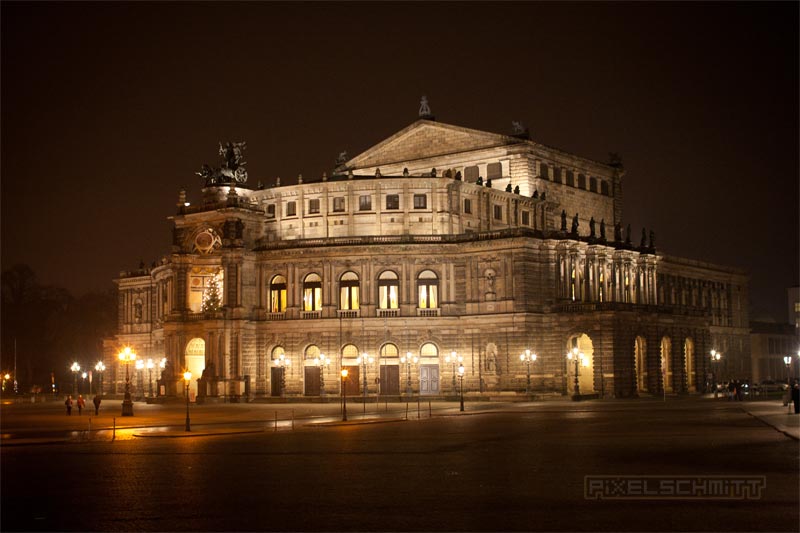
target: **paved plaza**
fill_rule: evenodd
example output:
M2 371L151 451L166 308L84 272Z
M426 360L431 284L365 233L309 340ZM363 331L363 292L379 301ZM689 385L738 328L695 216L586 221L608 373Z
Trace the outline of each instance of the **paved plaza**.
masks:
M348 422L342 422L340 403L308 404L215 404L190 406L191 432L185 431L185 404L135 404L135 417L120 417L120 401L104 401L98 417L90 410L67 417L60 402L2 405L2 530L79 531L741 531L795 531L799 516L798 435L800 416L788 414L781 402L728 402L720 399L669 398L628 401L467 402L463 413L456 402L366 404L348 403ZM711 486L725 486L724 493L710 491Z

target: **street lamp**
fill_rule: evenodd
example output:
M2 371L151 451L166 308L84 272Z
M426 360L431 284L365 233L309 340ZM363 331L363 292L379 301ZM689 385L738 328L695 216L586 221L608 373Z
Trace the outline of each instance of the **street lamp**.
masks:
M148 370L149 397L153 399L153 390L152 373L152 369L156 366L152 359L148 358L145 365Z
M128 345L118 354L119 362L124 365L126 370L125 381L125 387L124 398L122 404L122 416L133 416L133 405L130 393L130 381L128 365L136 361L137 355Z
M319 367L320 373L320 396L323 397L325 396L325 392L324 375L325 367L330 364L330 358L325 355L321 353L318 358L317 356L314 360L315 365Z
M721 352L716 351L715 349L710 350L710 355L712 366L712 384L714 391L714 397L717 398L718 396L718 390L716 380L716 367L720 360L722 356Z
M281 389L281 397L285 397L286 379L285 380L286 367L291 366L291 360L282 352L275 361L275 363L281 370L280 383Z
M790 382L789 384L790 369L792 361L792 357L788 355L783 358L786 368L787 384L790 388L791 386Z
M103 362L99 361L95 366L95 370L99 375L100 376L99 383L99 392L102 397L103 391L103 372L104 372L106 368Z
M346 381L348 377L348 373L349 373L347 369L341 369L342 389L342 400L343 398L342 407L342 421L347 421L347 417L346 394Z
M458 376L460 383L460 411L463 412L464 410L464 384L465 368L462 363L458 368Z
M185 382L186 409L185 431L189 432L191 431L190 426L189 403L189 384L191 379L192 373L186 370L183 375Z
M73 395L77 395L77 377L81 367L80 366L77 362L73 362L73 363L70 368L74 375Z
M412 352L408 351L405 356L401 356L400 361L401 363L405 363L407 366L407 387L406 391L409 396L413 393L411 382L411 364L417 364L418 360L419 360L417 356L412 356Z
M367 355L367 353L363 353L358 357L356 359L357 364L361 364L363 373L363 398L364 411L366 410L366 406L368 389L368 379L367 375L368 369L368 364L372 364L374 361L373 357Z
M463 361L463 356L457 355L457 353L454 349L449 355L445 356L445 363L452 363L452 382L453 394L455 395L458 393L456 383L457 378L456 375L457 374L456 367L459 363L460 365Z
M86 379L88 375L86 371L84 371L81 376L82 376L82 378L81 391L85 390L85 385ZM91 394L91 389L90 392Z
M573 399L578 400L580 397L579 372L579 366L588 366L588 360L584 354L580 352L577 346L572 348L572 350L568 352L566 356L567 360L574 362L575 367L574 382L574 390Z
M163 372L166 367L167 361L167 359L168 358L164 357L159 361L158 365L162 372L161 376L162 376L163 379ZM158 392L158 393L159 397L161 394L160 388ZM165 389L166 391L166 386Z
M527 379L526 394L530 395L531 391L531 372L530 370L531 364L537 360L537 354L532 352L527 348L520 356L520 360L526 365L527 369Z

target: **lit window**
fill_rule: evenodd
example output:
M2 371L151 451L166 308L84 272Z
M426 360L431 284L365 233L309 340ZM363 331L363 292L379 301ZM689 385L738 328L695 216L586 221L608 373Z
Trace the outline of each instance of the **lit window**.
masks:
M341 212L345 211L345 198L343 197L337 197L333 198L333 211L336 212Z
M438 278L436 274L429 270L427 270L420 273L418 277L418 293L419 297L418 304L418 308L438 308Z
M311 214L315 214L319 213L320 209L320 200L318 199L312 199L310 200L309 201L309 213Z
M425 209L427 206L427 196L424 194L414 194L413 199L414 209Z
M310 274L304 279L303 288L303 301L304 311L320 311L322 307L322 287L321 278L316 274Z
M313 360L320 357L321 352L318 346L312 344L307 347L304 352L304 358L307 360Z
M386 358L387 357L399 357L399 352L398 348L395 344L391 343L387 343L380 347L380 357Z
M276 313L285 311L287 306L287 290L286 279L280 275L273 278L270 284L270 312Z
M386 210L395 210L399 209L399 195L396 194L386 195Z
M360 352L357 346L352 344L346 344L342 349L342 356L345 358L356 358L360 356Z
M362 211L368 211L372 210L371 201L371 195L363 195L359 197L359 209Z
M399 305L399 282L397 274L391 271L385 271L380 274L378 281L379 293L379 309L398 309Z
M348 272L343 274L340 280L340 310L358 310L360 306L359 293L359 280L357 275L352 272Z
M438 357L438 349L436 345L432 343L424 343L420 348L420 357Z
M285 356L285 351L283 347L281 346L276 346L272 351L271 357L273 361L277 360L279 359L281 355Z

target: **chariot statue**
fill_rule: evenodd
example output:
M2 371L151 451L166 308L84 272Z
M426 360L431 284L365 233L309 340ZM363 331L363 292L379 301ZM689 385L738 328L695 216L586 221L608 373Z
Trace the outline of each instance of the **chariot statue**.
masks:
M205 180L206 186L227 184L230 183L243 183L247 181L247 171L245 167L246 164L243 153L246 148L246 142L228 142L224 145L219 142L219 155L224 160L220 167L212 167L207 164L203 164L200 171L195 173Z

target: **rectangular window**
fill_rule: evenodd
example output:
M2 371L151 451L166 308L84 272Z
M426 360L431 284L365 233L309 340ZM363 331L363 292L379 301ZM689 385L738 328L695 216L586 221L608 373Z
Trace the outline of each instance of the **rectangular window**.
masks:
M398 309L399 305L399 285L381 285L379 288L379 305L380 309Z
M268 204L267 207L266 213L268 218L275 218L275 204Z
M270 308L273 313L285 311L286 307L287 299L287 290L285 289L285 285L271 290L271 303Z
M574 175L572 171L568 170L566 173L566 185L574 187L575 183L574 182Z
M414 209L426 209L427 205L427 196L424 194L414 194L413 199L414 205Z
M494 219L498 220L502 220L502 207L497 205L495 205L494 207L493 205L494 211Z
M287 203L286 208L286 216L289 217L296 216L296 203L293 201Z
M343 197L337 197L333 198L333 211L336 212L344 212L345 210L345 198Z
M399 195L395 194L391 194L386 196L386 210L395 210L399 209Z
M556 183L560 183L562 182L561 175L561 169L559 168L554 168L553 171L553 181Z
M319 213L320 209L320 200L318 199L312 199L310 200L309 201L309 213L311 214L315 214Z
M465 199L464 202L464 213L467 214L471 214L471 200L469 199Z
M479 170L478 166L471 166L465 168L464 173L464 178L467 183L475 183L479 176Z
M340 287L340 310L357 310L360 308L359 291L359 287L357 286L344 286Z
M502 166L499 162L497 163L489 163L487 166L487 179L498 179L502 177Z
M368 211L372 210L371 203L371 195L363 195L359 197L359 210L364 211Z
M530 216L529 212L523 210L522 215L522 225L526 226L530 225Z

